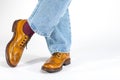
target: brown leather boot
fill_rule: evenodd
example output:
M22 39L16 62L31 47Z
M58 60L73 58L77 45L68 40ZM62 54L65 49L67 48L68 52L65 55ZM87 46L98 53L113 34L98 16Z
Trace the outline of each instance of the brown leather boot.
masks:
M30 40L30 37L26 35L23 31L23 26L26 21L27 20L16 20L13 25L12 30L13 33L14 31L14 34L11 40L7 45L6 50L6 59L9 66L14 67L17 65L22 55L24 48L29 40Z
M57 52L53 54L46 62L42 67L42 70L46 71L50 73L56 72L62 70L62 66L65 65L71 64L70 63L70 57L69 53L65 53Z

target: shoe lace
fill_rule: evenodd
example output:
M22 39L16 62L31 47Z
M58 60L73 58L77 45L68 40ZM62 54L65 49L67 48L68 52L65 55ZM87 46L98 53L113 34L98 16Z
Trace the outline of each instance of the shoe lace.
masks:
M20 47L24 47L26 44L26 50L27 48L27 43L29 40L26 35L21 42L20 45Z
M54 53L53 56L56 57L60 58L62 55L61 53L57 52L58 53Z

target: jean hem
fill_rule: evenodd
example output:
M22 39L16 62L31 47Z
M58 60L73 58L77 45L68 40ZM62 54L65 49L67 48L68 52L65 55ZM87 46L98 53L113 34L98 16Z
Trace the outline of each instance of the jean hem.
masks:
M70 51L68 50L52 50L50 51L52 55L53 54L56 52L61 52L66 53L70 53Z
M34 23L33 25L29 19L28 18L28 22L32 30L36 33L42 36L46 37L50 37L50 33L46 33L38 31L34 25Z

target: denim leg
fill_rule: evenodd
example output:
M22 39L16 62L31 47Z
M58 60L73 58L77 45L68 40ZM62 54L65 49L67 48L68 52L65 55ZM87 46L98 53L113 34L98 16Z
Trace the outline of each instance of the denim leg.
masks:
M61 18L59 23L56 25L54 30L51 34L50 37L45 37L48 47L48 48L52 55L54 52L70 52L71 40L71 29L70 25L69 14L68 9L62 18Z
M50 36L51 34L54 30L56 25L59 25L57 24L61 21L60 20L64 15L67 10L69 5L71 1L72 0L40 0L38 3L38 4L32 14L28 20L29 25L30 25L32 30L37 33L46 37Z

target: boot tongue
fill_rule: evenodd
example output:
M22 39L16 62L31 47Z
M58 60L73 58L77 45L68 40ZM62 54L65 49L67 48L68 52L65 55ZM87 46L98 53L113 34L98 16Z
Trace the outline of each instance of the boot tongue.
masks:
M30 27L28 23L29 22L25 22L23 26L23 32L30 37L34 34L34 32Z

